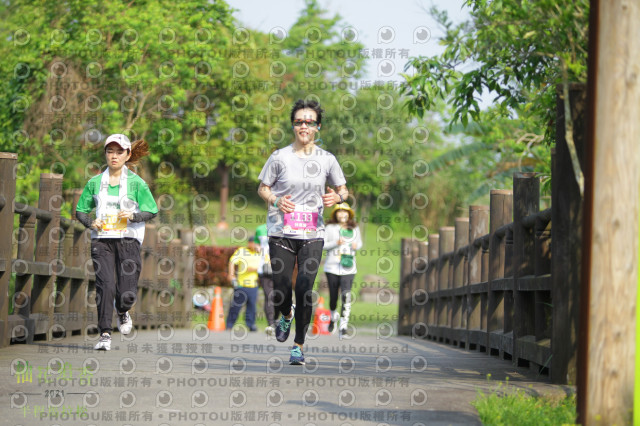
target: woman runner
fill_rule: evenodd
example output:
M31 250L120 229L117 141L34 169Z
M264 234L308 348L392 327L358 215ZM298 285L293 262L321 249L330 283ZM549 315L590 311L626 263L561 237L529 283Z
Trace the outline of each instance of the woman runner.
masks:
M351 310L351 287L357 271L356 266L356 250L362 249L362 238L358 227L355 221L355 213L347 203L336 204L330 216L324 238L324 248L327 252L327 258L324 263L324 269L329 286L329 308L331 312L331 318L329 324L329 332L333 331L338 320L340 320L340 337L344 336L347 332ZM337 310L338 302L338 292L342 293L342 305L339 315Z
M129 311L136 301L138 280L141 270L141 260L140 253L145 231L145 222L156 216L158 208L148 186L143 179L128 169L126 164L134 165L143 157L149 154L148 145L144 140L135 141L133 146L127 136L120 134L112 134L105 140L104 150L108 168L104 172L90 179L84 189L76 207L76 217L86 227L91 229L91 254L96 280L96 299L100 337L98 342L95 346L95 350L110 350L114 300L117 313L117 324L121 333L126 335L131 332L133 323ZM93 221L88 214L95 208L96 217Z

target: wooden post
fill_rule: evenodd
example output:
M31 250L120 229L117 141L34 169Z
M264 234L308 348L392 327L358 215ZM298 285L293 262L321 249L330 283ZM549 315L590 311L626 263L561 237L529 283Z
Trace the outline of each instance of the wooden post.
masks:
M454 247L455 227L441 227L439 231L440 235L439 242L439 249L440 259L445 254L447 254L453 251ZM438 290L443 290L451 288L449 280L449 268L450 260L441 260L439 267Z
M427 290L428 294L427 315L428 320L426 324L430 327L437 325L437 301L434 294L438 291L437 284L437 264L439 253L439 234L430 234L428 237L428 251L429 265L427 271Z
M588 290L585 301L586 335L586 386L578 389L587 393L579 397L579 420L584 424L630 424L632 419L635 364L636 303L638 276L638 219L640 215L640 112L639 98L640 48L640 5L636 2L611 0L594 3L590 12L595 15L591 23L598 26L591 33L594 44L590 50L589 78L590 90L589 97L593 114L590 120L594 132L588 132L591 144L587 161L585 193L585 263L584 290Z
M87 275L85 265L87 261L91 262L90 255L90 230L86 229L77 221L76 214L76 208L83 189L72 189L64 192L71 205L71 217L74 221L74 226L66 232L71 232L73 241L70 256L71 262L68 266L79 269L83 273L81 278L75 278L71 280L70 296L69 303L69 311L72 318L73 330L71 331L79 330L81 335L86 335L87 320L86 316L87 310L86 302L87 298L89 281Z
M468 258L469 258L468 268L469 280L470 284L482 282L482 248L474 244L475 240L487 234L489 229L489 206L469 206L469 242L470 246Z
M175 238L170 244L169 258L172 263L173 271L169 279L169 284L170 300L166 303L169 303L168 310L170 314L170 321L172 326L179 327L180 323L180 317L182 314L182 298L181 294L182 290L177 290L175 287L175 282L182 283L182 278L183 264L181 263L182 249L182 242L180 238Z
M417 313L416 322L419 327L418 334L422 333L419 337L426 337L428 330L427 304L428 300L428 278L427 269L429 257L428 258L429 247L427 242L418 242L419 248L419 257L412 263L412 268L419 278L418 283L418 289L411 294L412 307Z
M184 311L185 315L184 320L184 326L189 326L192 318L193 304L193 290L195 286L194 276L195 272L194 266L195 256L195 243L193 229L183 230L182 239L185 245L184 274L182 289L184 296Z
M537 219L535 229L535 248L536 252L535 257L535 276L550 274L551 264L551 222L544 221L541 219Z
M481 264L481 282L488 282L489 278L490 262L490 237L483 240L482 245Z
M455 227L440 227L439 252L440 255L438 265L438 291L446 290L451 288L451 284L449 280L449 267L452 258L446 259L443 256L453 251L454 245L454 237ZM438 326L445 328L451 326L450 318L451 304L450 297L446 296L438 296ZM449 343L448 338L444 338L445 343ZM442 333L440 339L446 334Z
M465 273L465 265L466 253L458 253L463 247L468 246L469 228L469 217L455 218L454 254L452 257L452 276L451 280L453 289L460 289L452 294L451 300L452 308L452 317L451 324L454 343L461 347L466 347L468 342L468 334L466 330L466 293L460 291L464 285Z
M551 272L552 288L551 297L553 306L552 315L551 345L552 353L550 376L554 383L576 384L577 372L581 269L583 249L582 244L582 216L583 203L578 184L572 168L571 159L565 136L564 98L559 93L557 102L556 145L552 158L552 204L551 227L552 241ZM586 108L586 89L584 85L572 85L570 95L573 129L573 139L583 171L585 166Z
M503 304L504 308L503 315L503 349L502 357L507 359L514 354L513 325L514 321L514 283L513 279L514 273L513 257L514 247L514 235L513 226L506 230L504 238L504 252L503 289Z
M34 277L33 274L23 270L29 269L26 266L18 268L18 265L27 265L22 262L33 262L34 258L35 232L36 216L33 212L32 214L21 214L19 222L19 233L18 244L15 267L16 273L14 293L13 297L14 303L14 314L9 316L10 322L10 334L17 342L23 339L25 343L29 344L33 342L35 331L35 321L31 317L31 295ZM24 335L20 332L23 331Z
M419 284L420 278L416 271L414 266L418 260L419 256L419 242L412 239L410 247L411 251L411 275L409 291L410 312L409 319L409 324L412 330L411 335L414 336L415 334L415 325L418 321L418 308L413 302L413 296L418 288Z
M512 228L507 229L504 237L505 251L503 277L508 278L513 277L515 267L513 262L514 240L514 233Z
M157 236L156 225L150 224L146 225L145 236L142 247L141 255L142 265L141 275L139 280L137 301L134 307L134 324L142 329L152 328L152 318L156 312L155 300L153 296L154 291L156 260L156 253L155 249Z
M467 217L455 219L455 227L454 250L456 253L461 248L469 244L469 218ZM453 288L458 288L463 286L464 274L464 256L460 255L461 256L454 256L453 261Z
M78 267L84 274L82 280L78 282L76 290L78 292L74 297L72 308L80 316L81 330L81 335L86 335L88 322L87 315L88 312L87 301L89 294L89 275L87 274L88 264L92 264L90 253L90 230L86 229L82 231L74 231L74 237L75 241L74 246L74 250L78 253L74 262L74 266Z
M482 246L475 245L475 240L487 234L489 230L489 206L469 206L469 244L470 244L468 256L468 276L469 288L467 294L468 301L467 320L467 327L469 331L469 349L476 349L478 345L485 347L487 338L486 333L486 329L483 329L482 318L486 314L487 294L487 290L475 292L471 290L471 286L483 282L482 275Z
M84 325L80 313L84 305L84 299L81 287L84 280L76 274L76 269L79 265L80 255L78 250L79 232L75 231L77 221L72 219L71 223L66 222L67 225L60 225L64 236L61 242L62 244L57 264L57 273L54 314L54 323L62 326L66 335L70 336L75 332L83 333ZM71 216L75 219L75 208L82 191L77 189L63 191L64 201L72 205Z
M84 315L84 334L98 333L98 326L96 298L97 295L95 283L95 273L91 256L91 232L88 228L81 236L80 249L84 251L82 268L85 270L87 284L86 285L85 301L83 309Z
M13 211L13 205L15 197L16 185L15 169L17 162L17 153L3 153L0 153L0 205L0 227L3 231L0 234L0 348L9 345L10 341L10 333L8 329L8 305L9 285L11 274L12 242L12 234L14 214Z
M505 252L505 238L499 238L496 234L496 230L510 222L512 217L512 191L508 190L491 190L490 195L490 226L489 267L489 284L487 329L488 333L487 352L489 354L502 355L503 345L504 317L504 291L502 287L496 285L495 281L500 278L504 278Z
M398 335L409 335L411 330L410 321L411 308L410 297L411 258L410 239L404 237L401 241L401 259L400 278L399 301L398 326Z
M513 352L516 363L520 364L530 357L524 356L524 349L517 340L528 336L535 336L535 293L530 291L518 291L518 279L524 276L533 275L535 271L535 236L534 229L526 229L523 224L523 217L539 212L539 178L533 173L515 173L513 179L514 202L513 245L513 279L514 285L513 292L514 308L513 313L514 317L513 326Z
M167 324L169 319L168 308L166 304L166 291L169 287L169 272L172 266L168 257L169 253L169 247L170 243L168 233L170 228L166 225L162 225L157 231L156 249L157 257L154 267L155 273L155 292L153 300L153 304L156 308L156 312L155 321L157 326L163 326Z
M52 262L57 258L59 245L60 231L60 211L62 203L62 175L58 174L44 173L40 175L40 182L38 208L52 212L52 221L39 220L36 232L36 247L35 262L49 264L49 275L36 275L32 290L32 314L36 322L36 335L46 333L47 339L51 339L51 327L53 323L53 305L50 300L53 292L56 277L52 267Z
M71 315L72 311L70 308L72 293L72 279L65 276L68 269L72 267L75 257L73 253L75 221L71 223L66 230L61 225L60 230L62 235L61 244L59 255L54 264L54 271L56 274L55 292L52 296L52 301L54 301L54 324L63 329L66 335L71 336L76 324L72 324Z

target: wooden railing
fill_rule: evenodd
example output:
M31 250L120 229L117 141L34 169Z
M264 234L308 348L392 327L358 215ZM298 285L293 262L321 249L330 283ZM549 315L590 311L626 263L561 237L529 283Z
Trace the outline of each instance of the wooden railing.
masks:
M97 314L95 302L95 279L90 253L90 231L76 220L62 217L60 213L63 200L62 175L41 173L38 208L16 202L16 178L17 154L0 152L0 253L0 347L19 342L30 343L35 339L54 340L71 335L85 335L97 330ZM191 231L147 224L142 251L142 270L138 286L137 301L131 312L135 326L142 329L164 326L179 327L187 325L191 309L191 290L193 286L193 235ZM74 207L82 190L64 192ZM14 229L14 214L19 215L19 227ZM10 314L10 300L13 309Z
M486 352L549 375L555 383L576 383L577 338L579 331L579 304L582 222L582 199L573 170L568 145L565 140L563 100L559 98L555 148L552 157L552 208L539 212L539 178L530 173L514 174L512 190L493 190L490 194L490 206L470 206L468 217L456 219L455 227L441 227L437 233L429 235L427 241L403 239L400 285L400 297L398 330L400 334L452 344L466 349ZM584 91L582 87L572 87L571 104L575 146L581 162L584 154Z
M414 273L407 269L411 276L408 286L403 286L403 299L409 297L414 308L409 315L401 315L400 332L456 345L465 348L486 351L506 359L517 359L519 363L532 363L538 367L547 368L550 361L551 280L550 275L550 222L551 210L538 211L539 179L532 174L519 174L514 177L515 198L509 190L491 190L490 206L470 206L468 218L458 218L454 227L442 227L437 235L430 235L427 243L403 240L403 264L413 265ZM514 221L507 224L513 213Z

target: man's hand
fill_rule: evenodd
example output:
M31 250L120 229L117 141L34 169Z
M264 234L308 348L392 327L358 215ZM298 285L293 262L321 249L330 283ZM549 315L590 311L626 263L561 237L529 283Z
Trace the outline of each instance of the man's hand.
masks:
M286 195L277 199L277 207L282 211L285 213L292 213L295 209L295 203L294 203L290 201L292 197L291 195Z
M322 196L323 200L323 203L325 207L330 207L339 202L340 201L340 197L332 188L328 187L327 188L327 193L326 193Z

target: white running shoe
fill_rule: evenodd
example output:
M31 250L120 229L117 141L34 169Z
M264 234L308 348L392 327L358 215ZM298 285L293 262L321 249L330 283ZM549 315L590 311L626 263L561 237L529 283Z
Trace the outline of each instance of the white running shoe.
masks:
M111 335L108 333L102 333L97 344L95 345L94 349L97 350L103 350L107 351L111 349Z
M344 317L340 317L339 334L339 338L341 339L345 337L349 334L348 331L348 319Z
M127 335L131 332L133 323L131 317L128 312L125 312L125 313L117 315L117 324L120 331L123 335Z
M335 327L338 322L340 318L340 314L336 311L331 311L330 316L330 322L328 326L328 330L331 334L335 332Z

